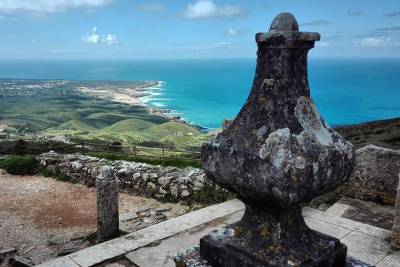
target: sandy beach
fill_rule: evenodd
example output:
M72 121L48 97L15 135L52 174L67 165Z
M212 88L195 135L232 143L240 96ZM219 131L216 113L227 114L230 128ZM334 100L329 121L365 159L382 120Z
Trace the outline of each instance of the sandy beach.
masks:
M76 90L86 95L101 99L108 100L120 103L124 103L130 105L137 105L147 107L146 102L150 97L154 94L153 91L160 90L163 82L161 81L147 81L142 84L132 87L126 87L112 86L108 85L91 87L87 86L82 86L76 87Z

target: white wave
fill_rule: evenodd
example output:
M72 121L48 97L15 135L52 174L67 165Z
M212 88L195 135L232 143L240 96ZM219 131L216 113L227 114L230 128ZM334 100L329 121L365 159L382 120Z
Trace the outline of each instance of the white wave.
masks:
M163 103L159 102L153 102L150 104L156 107L160 107L163 108L167 106Z

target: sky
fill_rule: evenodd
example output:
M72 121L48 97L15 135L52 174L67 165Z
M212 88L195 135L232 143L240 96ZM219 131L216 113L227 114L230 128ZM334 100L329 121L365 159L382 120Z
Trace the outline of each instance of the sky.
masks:
M245 0L161 0L157 1L133 0L0 0L0 58L7 59L168 59L201 58L255 58L256 52L255 33L268 31L272 19L280 12L291 12L297 17L301 31L320 32L322 39L311 52L311 57L400 57L400 0L394 0Z

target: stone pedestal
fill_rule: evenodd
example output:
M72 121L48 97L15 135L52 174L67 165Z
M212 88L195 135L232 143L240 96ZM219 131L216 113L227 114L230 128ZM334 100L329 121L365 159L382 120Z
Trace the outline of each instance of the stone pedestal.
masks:
M202 156L205 174L217 184L234 193L246 204L246 211L242 221L203 237L200 242L200 258L215 267L297 266L342 267L346 265L346 248L339 240L308 229L301 214L301 207L315 197L335 189L349 177L353 167L353 147L325 123L319 114L310 96L307 73L307 53L321 37L318 33L299 32L298 24L294 16L288 13L282 13L275 18L268 33L257 33L256 38L258 46L256 75L249 97L235 120L213 140L203 145ZM188 257L177 258L177 266L197 266L188 264L191 254L187 253Z
M118 181L113 174L111 167L103 167L99 175L96 180L97 198L97 238L98 242L102 242L118 237L120 233L119 228L119 222L118 199Z
M266 210L259 210L247 205L245 215L241 221L225 228L211 233L200 240L200 254L202 258L207 260L208 263L215 267L268 266L345 266L347 249L339 240L309 229L302 216L300 207L289 211L284 211L274 214Z

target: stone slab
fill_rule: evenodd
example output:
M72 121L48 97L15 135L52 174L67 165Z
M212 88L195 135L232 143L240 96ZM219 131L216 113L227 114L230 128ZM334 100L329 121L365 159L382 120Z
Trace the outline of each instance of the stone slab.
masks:
M87 266L92 266L120 256L137 249L146 246L174 235L214 220L231 214L244 209L244 204L238 200L235 199L230 201L195 211L149 227L116 239L112 240L96 245L66 256L82 267ZM57 262L51 262L41 266L68 267L63 265L56 265Z
M145 247L127 254L126 257L135 264L141 267L152 267L156 266L175 267L175 264L173 258L185 248L188 248L199 245L199 240L210 232L219 228L240 220L243 215L243 210L224 217L205 224L186 231L177 235L161 241L157 246L153 246Z
M372 226L344 218L340 217L329 216L324 212L314 209L307 207L303 207L303 215L305 218L309 217L331 224L338 226L370 235L376 237L385 239L391 237L391 231Z
M351 208L351 206L346 204L338 203L336 203L333 205L325 211L325 213L331 216L337 216L339 217L343 215L347 210Z
M43 263L38 266L45 267L80 267L80 266L67 256L63 257L61 257L54 260Z
M199 245L199 239L213 230L218 229L226 225L238 221L241 217L244 211L240 211L234 214L233 214L222 220L216 220L215 222L221 221L220 222L219 226L211 225L205 225L192 229L180 234L164 240L154 246L141 248L131 253L127 254L127 258L140 267L150 267L157 266L174 267L175 265L173 259L179 252L183 252L185 249ZM343 238L354 230L316 219L308 216L305 220L308 226L315 230L328 234L340 239ZM310 209L308 212L313 213L319 210Z
M394 251L389 255L384 258L384 259L377 264L377 267L399 267L400 265L400 251Z
M370 264L375 265L379 262L386 257L390 249L390 245L388 241L384 239L376 237L363 233L357 231L353 231L341 240L348 248L348 254L357 259L359 259Z
M344 237L352 231L351 229L346 228L332 224L319 220L310 217L306 217L308 218L305 218L306 224L311 228L318 231L334 237L340 239Z

